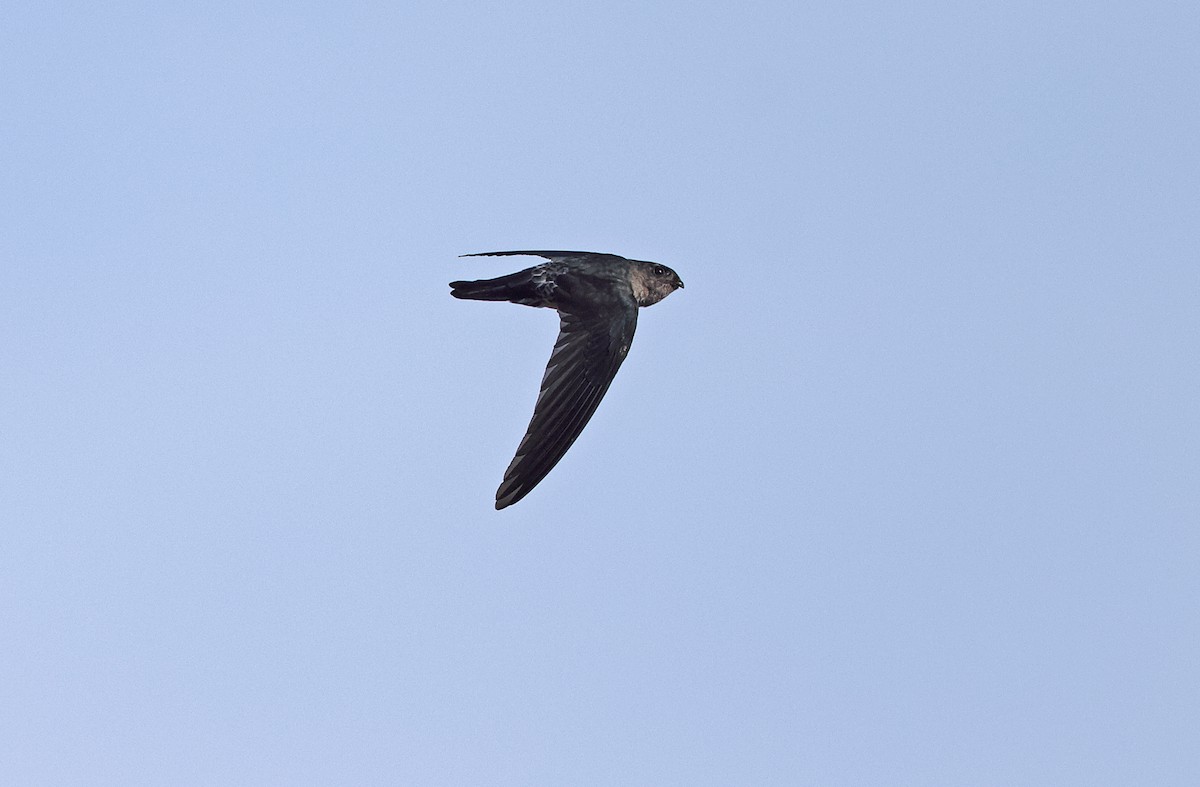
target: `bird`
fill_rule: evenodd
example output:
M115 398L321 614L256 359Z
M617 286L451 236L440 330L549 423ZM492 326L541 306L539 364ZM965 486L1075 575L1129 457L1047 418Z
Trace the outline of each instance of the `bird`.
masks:
M685 285L674 270L659 263L630 259L614 254L577 251L493 251L462 256L536 256L547 260L524 270L491 279L450 282L451 295L460 299L508 302L557 310L561 327L544 374L531 421L496 492L495 509L501 510L521 500L546 476L570 448L592 416L629 351L637 322L638 309L657 303Z

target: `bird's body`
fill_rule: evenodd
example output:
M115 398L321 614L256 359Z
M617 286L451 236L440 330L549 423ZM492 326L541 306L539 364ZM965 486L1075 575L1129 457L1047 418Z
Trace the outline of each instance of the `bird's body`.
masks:
M560 332L546 370L532 420L496 494L497 510L519 501L550 471L576 439L596 409L629 350L636 326L638 308L656 303L684 284L673 270L656 263L628 259L616 255L569 251L508 251L463 256L540 256L549 261L522 271L493 279L451 282L453 296L464 299L508 301L524 305L557 309L560 317Z

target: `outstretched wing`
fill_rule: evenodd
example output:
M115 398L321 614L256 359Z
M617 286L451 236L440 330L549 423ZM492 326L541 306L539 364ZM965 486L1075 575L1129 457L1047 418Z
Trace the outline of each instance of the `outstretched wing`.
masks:
M560 311L560 332L546 369L532 419L496 494L496 509L502 509L520 500L540 482L563 456L579 435L595 411L629 350L636 326L637 305L630 300L589 314L571 314Z
M482 256L535 256L553 260L586 260L590 261L609 260L621 260L626 259L618 255L583 251L537 250L521 250L519 251L500 251L460 255L461 257Z

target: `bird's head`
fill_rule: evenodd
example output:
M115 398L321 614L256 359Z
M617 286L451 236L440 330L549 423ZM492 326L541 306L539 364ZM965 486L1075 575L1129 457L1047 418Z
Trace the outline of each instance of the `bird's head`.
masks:
M634 263L631 273L631 283L635 298L639 306L649 306L662 300L676 290L684 287L683 282L675 271L668 267L657 263L645 261L630 261Z

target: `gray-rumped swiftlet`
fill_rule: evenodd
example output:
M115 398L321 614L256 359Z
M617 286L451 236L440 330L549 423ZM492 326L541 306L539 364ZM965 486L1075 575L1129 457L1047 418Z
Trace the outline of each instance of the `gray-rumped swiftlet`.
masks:
M654 262L627 259L618 255L575 251L502 251L461 256L539 256L548 261L530 268L493 279L450 282L454 298L499 301L556 309L560 318L560 332L545 371L532 419L496 493L495 509L502 509L522 499L546 476L574 442L595 411L630 349L636 325L638 308L653 305L685 285L671 268Z

